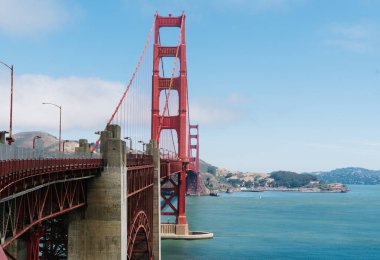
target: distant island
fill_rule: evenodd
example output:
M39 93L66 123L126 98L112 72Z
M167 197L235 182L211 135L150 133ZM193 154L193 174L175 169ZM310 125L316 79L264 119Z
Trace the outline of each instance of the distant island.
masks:
M328 172L323 172L311 173L314 175L321 181L328 182L339 182L345 184L354 184L371 185L375 185L380 184L380 170L370 170L362 168L354 167L349 167L345 168L336 169Z
M217 167L203 161L200 162L201 181L201 193L206 196L211 192L219 192L243 190L254 191L276 190L283 191L316 192L344 192L348 191L347 185L358 184L371 185L380 184L380 171L370 170L362 168L349 167L334 170L327 172L298 173L286 171L280 171L269 173L245 172L228 170L223 168Z

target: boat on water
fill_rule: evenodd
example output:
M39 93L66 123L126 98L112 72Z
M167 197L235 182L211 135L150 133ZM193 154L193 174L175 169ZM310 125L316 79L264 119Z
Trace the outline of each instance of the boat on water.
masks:
M220 195L218 192L214 191L212 192L210 192L210 196L214 196L219 197Z

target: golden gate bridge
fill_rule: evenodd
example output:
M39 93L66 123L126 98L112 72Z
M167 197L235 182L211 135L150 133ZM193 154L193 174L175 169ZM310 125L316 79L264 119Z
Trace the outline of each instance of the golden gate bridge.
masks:
M136 67L128 83L122 96L94 145L90 146L83 138L73 154L58 153L53 156L36 156L34 149L22 157L16 155L6 143L0 144L0 259L160 259L160 237L175 238L210 238L213 234L189 231L186 215L186 195L199 195L199 127L190 123L188 96L185 29L185 14L178 16L160 16L156 12L151 29ZM165 27L179 28L178 43L174 46L165 46L161 44L161 29ZM171 59L173 63L169 76L165 75L166 59ZM161 224L161 216L165 216L166 222Z

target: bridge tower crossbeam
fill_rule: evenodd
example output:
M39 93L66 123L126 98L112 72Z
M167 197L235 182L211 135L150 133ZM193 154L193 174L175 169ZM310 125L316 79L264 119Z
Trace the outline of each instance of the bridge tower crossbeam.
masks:
M187 178L187 194L195 195L199 195L200 191L200 183L199 176L200 172L199 165L199 125L189 125L189 142L188 147L189 161L193 167L189 167L189 170Z
M187 109L188 105L187 94L187 78L186 55L185 30L185 13L181 16L175 17L170 16L166 17L157 15L155 25L155 33L153 53L153 66L152 89L152 120L151 139L156 141L159 145L161 130L170 129L177 131L178 143L178 159L183 162L182 170L178 175L178 189L175 189L178 201L177 208L175 211L177 224L187 224L185 209L186 183L186 168L188 163L187 130L188 125L187 118ZM179 107L178 115L174 116L166 115L165 112L160 115L160 93L165 90L169 91L178 91ZM180 27L180 37L178 46L161 46L159 39L159 30L163 27ZM174 57L179 59L179 76L174 78L174 72L171 78L160 77L160 61L162 57ZM162 193L162 196L165 200L165 196Z

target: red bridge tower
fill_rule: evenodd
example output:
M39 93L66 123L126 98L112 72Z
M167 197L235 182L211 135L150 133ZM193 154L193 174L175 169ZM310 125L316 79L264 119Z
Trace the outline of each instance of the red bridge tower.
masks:
M153 56L154 57L153 64L152 93L152 139L159 143L161 130L166 129L172 129L177 132L178 140L178 157L183 163L182 171L178 175L178 192L177 196L178 202L178 206L176 210L177 224L187 224L185 210L186 182L186 167L188 163L187 128L187 108L188 104L187 95L187 76L186 55L185 32L185 13L181 16L177 17L163 17L157 15L155 25L155 36ZM179 102L179 108L178 115L174 116L170 116L162 114L160 116L160 92L165 90L178 92ZM180 71L179 77L171 78L160 77L160 59L163 57L174 57L179 59ZM180 27L180 38L178 46L161 46L159 40L159 29L162 27Z

